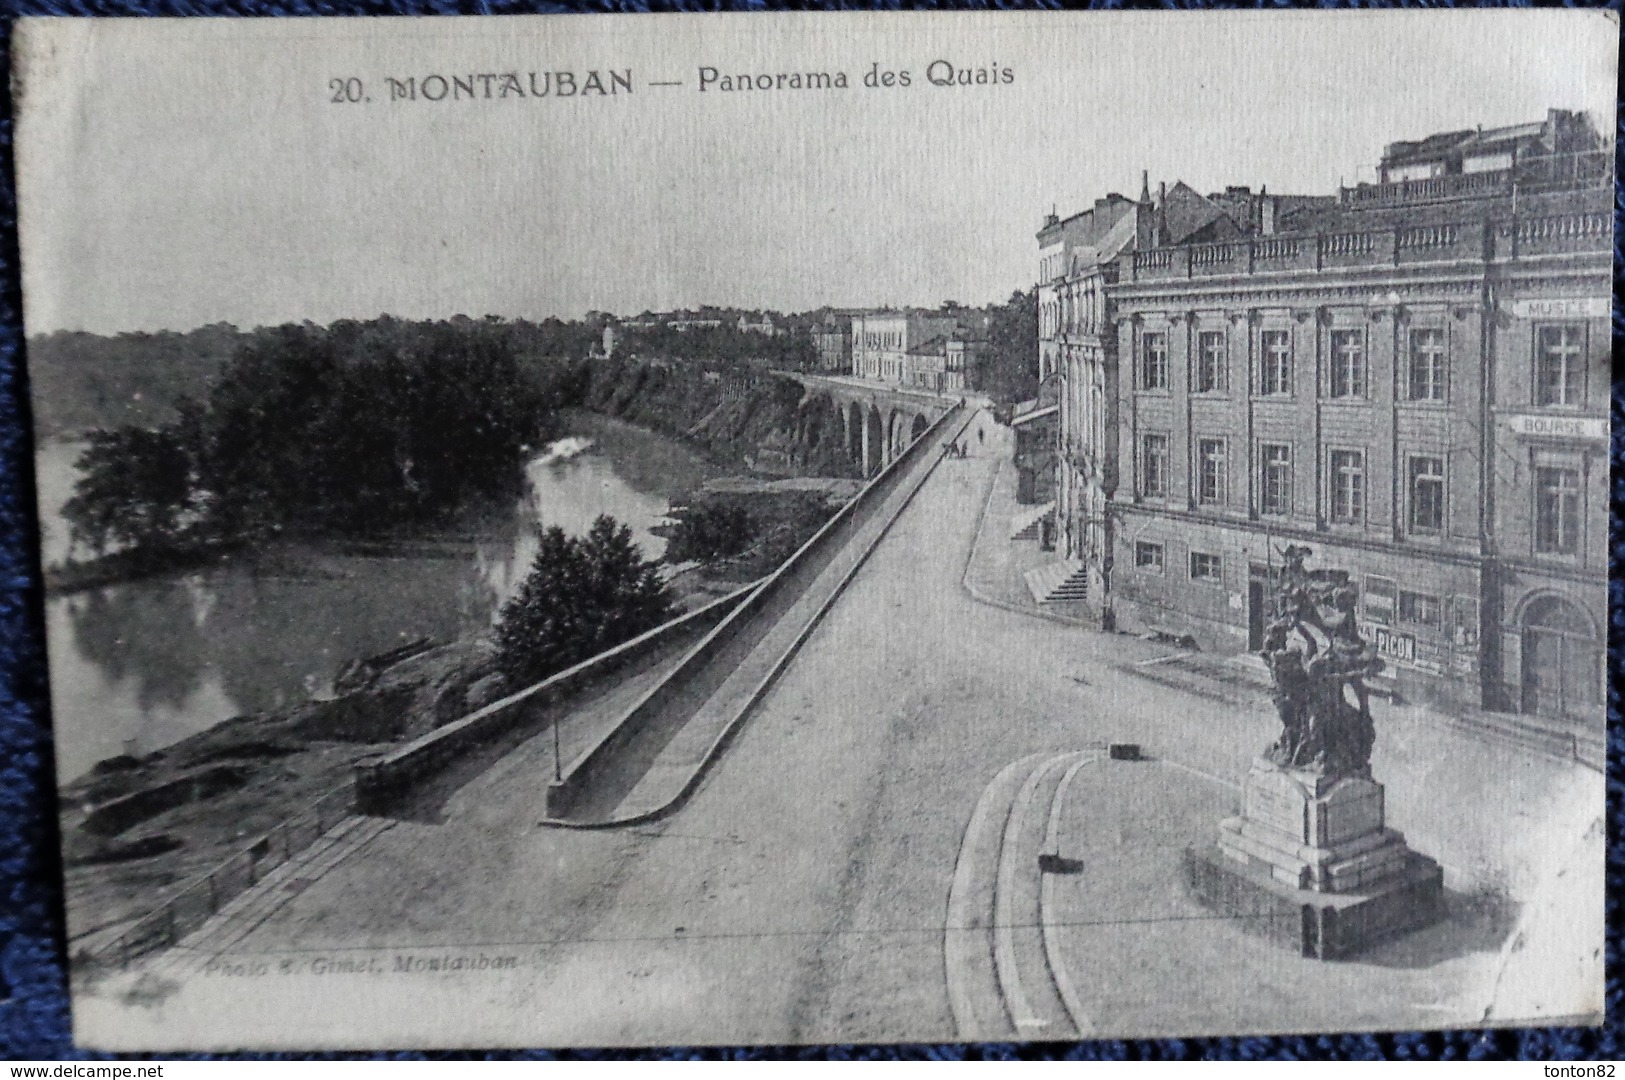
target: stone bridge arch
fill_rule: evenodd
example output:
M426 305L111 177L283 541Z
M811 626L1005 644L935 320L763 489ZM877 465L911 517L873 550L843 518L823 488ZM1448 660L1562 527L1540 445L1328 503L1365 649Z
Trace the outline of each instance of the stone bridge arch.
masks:
M855 400L849 402L844 412L846 419L846 429L848 456L853 463L863 469L867 458L866 449L866 434L865 417L861 403Z
M863 445L863 470L865 479L876 475L891 459L886 452L885 427L878 405L870 404L866 412Z
M798 418L797 438L809 456L818 445L835 443L836 456L843 454L867 480L900 456L936 420L959 404L960 398L870 380L796 372L776 372L778 376L796 381L803 387L802 412Z
M828 393L808 395L797 407L795 425L795 452L801 463L827 461L831 456L831 442L837 458L843 458L848 454L845 433L846 421L840 409Z

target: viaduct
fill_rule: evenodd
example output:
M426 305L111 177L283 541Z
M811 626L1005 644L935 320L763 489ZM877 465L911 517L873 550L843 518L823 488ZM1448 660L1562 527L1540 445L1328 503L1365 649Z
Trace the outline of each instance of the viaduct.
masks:
M795 434L797 445L812 449L836 439L850 460L861 467L863 478L873 477L893 461L936 420L961 403L963 398L843 376L776 371L776 375L797 382L805 389L798 409Z

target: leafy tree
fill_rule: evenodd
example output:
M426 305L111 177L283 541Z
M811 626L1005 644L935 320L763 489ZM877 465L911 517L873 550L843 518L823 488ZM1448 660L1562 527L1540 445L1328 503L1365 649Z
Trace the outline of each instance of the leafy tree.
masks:
M175 428L153 429L134 426L88 432L88 445L76 464L82 476L62 512L70 526L72 541L101 554L111 547L167 548L175 543L191 501L191 459Z
M1036 288L1030 291L1015 290L1006 303L989 308L989 351L979 374L979 385L998 402L1013 402L1033 398L1037 392L1037 339L1038 335L1037 292Z
M755 538L758 528L747 508L737 503L715 500L702 502L697 501L674 512L666 555L666 562L677 563L693 560L704 562L737 554L745 550Z
M606 514L597 519L585 537L570 537L555 525L542 532L538 552L520 589L502 608L497 626L498 664L513 686L536 682L670 620L675 610L673 594L657 573L658 563L644 559L632 539L630 529Z

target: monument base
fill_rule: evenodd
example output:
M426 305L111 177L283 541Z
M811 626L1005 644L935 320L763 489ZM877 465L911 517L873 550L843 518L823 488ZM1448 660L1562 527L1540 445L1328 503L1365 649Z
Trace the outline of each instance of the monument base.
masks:
M1248 932L1259 934L1306 957L1328 960L1348 957L1382 941L1430 925L1442 917L1442 871L1434 860L1407 850L1403 867L1367 887L1338 893L1295 888L1280 881L1266 869L1256 865L1238 863L1215 848L1192 848L1185 849L1185 877L1194 897L1207 909L1232 917Z
M1430 924L1440 917L1443 874L1435 861L1410 850L1399 832L1386 828L1383 786L1366 777L1327 777L1305 770L1281 768L1262 758L1251 769L1243 786L1242 815L1221 822L1216 848L1189 848L1185 856L1186 878L1198 902L1306 955L1326 959L1349 955L1383 939Z

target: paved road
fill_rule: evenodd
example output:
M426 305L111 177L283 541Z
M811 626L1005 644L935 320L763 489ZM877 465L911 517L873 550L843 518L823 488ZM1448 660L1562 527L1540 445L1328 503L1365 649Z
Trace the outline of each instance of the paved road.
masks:
M345 1035L365 1026L380 1046L666 1045L956 1039L942 949L949 888L967 825L983 791L1008 762L1121 739L1218 776L1236 777L1273 734L1269 710L1220 707L1120 670L1167 651L1132 638L1102 636L974 602L960 583L997 458L1010 452L991 424L987 443L937 469L681 812L657 826L582 834L537 828L551 758L545 736L524 745L453 795L439 821L399 821L317 879L289 882L290 900L239 942L216 973L171 986L150 977L127 1006L128 979L79 1002L80 1033L104 1045L139 1046L161 1030L228 1031L236 1044L353 1044ZM481 961L498 969L471 977L456 969Z
M802 557L717 652L703 671L683 685L662 711L659 722L646 721L646 737L634 739L622 753L620 767L603 777L570 816L589 821L624 821L658 813L674 805L700 771L711 762L720 740L729 732L839 594L942 459L942 447L959 435L969 417L956 413L917 444L911 457L898 463L889 478L876 484L836 539Z

